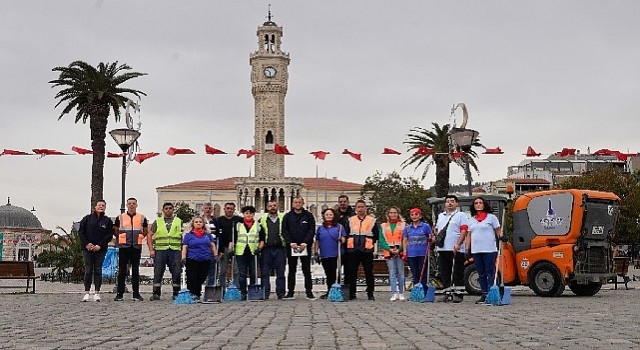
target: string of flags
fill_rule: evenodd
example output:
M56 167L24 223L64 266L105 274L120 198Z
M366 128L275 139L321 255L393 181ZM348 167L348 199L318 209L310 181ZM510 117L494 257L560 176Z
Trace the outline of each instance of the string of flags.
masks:
M37 148L27 152L18 150L4 149L0 156L19 156L36 155L41 157L57 155L72 155L75 153L66 153L52 149L43 149ZM608 156L616 156L620 161L625 161L632 156L640 156L640 153L624 153L616 150L602 149L592 153L593 155ZM431 156L438 154L449 154L453 159L457 159L463 156L463 152L440 153L431 148L424 146L420 146L415 150L414 154L418 155ZM170 156L196 154L193 150L186 148L169 147L166 154ZM146 153L137 153L134 158L139 164L146 160L161 155L157 152L150 152ZM276 143L273 149L273 153L281 155L294 155L285 145L281 145ZM550 154L562 157L573 156L580 152L573 148L563 148L561 151ZM240 149L236 152L236 156L244 155L247 159L261 153L252 149ZM228 153L220 149L205 144L205 153L211 155L220 155ZM327 155L332 153L322 150L316 150L308 153L318 160L325 160ZM348 155L355 160L362 161L362 153L358 153L345 148L340 154ZM93 154L92 150L74 146L70 149L78 155L84 155ZM495 148L486 148L482 154L495 155L505 154L499 146ZM402 152L396 150L385 146L380 154L389 155L402 155ZM538 157L543 154L535 151L532 146L528 146L527 151L523 155L527 157ZM126 155L123 153L117 153L107 152L106 158L121 158Z

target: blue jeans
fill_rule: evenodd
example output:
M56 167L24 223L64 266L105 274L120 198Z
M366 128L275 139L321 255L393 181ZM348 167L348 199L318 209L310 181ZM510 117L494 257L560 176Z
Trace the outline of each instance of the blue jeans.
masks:
M166 267L168 267L171 274L172 279L173 295L177 295L180 291L181 263L181 250L174 250L169 249L165 250L155 250L154 267L153 294L161 295L161 289L163 276L165 272Z
M404 261L398 256L387 260L387 264L389 273L390 288L392 293L403 293L405 285L404 266Z
M474 260L474 264L478 273L481 290L484 295L488 294L490 287L493 283L496 271L495 268L496 260L497 256L497 252L490 253L474 253L473 256Z
M271 291L270 278L270 273L273 268L276 272L276 295L279 297L284 297L285 293L285 272L286 252L286 248L282 247L267 247L262 250L262 257L261 280L267 299L269 296Z
M426 272L426 268L425 266L424 273L421 280L420 276L423 270L423 265L425 262L425 256L418 256L416 257L408 257L408 261L409 265L412 275L412 280L413 286L420 282L423 286L427 286L428 277Z

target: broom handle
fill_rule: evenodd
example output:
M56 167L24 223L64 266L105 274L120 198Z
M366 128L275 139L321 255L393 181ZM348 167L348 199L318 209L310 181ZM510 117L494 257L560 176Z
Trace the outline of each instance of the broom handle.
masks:
M340 284L341 280L341 240L340 240L342 232L342 226L337 226L339 227L338 242L338 250L337 269L337 283Z
M425 260L423 260L423 262L420 277L418 283L422 283L421 282L424 276L424 271L426 266L426 262L427 262L430 245L429 244L428 235L427 237L427 247L425 255Z

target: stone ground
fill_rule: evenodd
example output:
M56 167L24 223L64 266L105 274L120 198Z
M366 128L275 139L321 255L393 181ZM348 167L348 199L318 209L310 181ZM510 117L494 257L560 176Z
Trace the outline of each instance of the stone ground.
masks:
M376 301L367 301L365 292L359 292L358 300L345 303L333 303L322 300L308 301L300 291L294 300L276 300L214 304L174 305L170 300L148 301L151 286L141 287L145 302L134 302L128 295L124 302L113 302L112 285L104 286L102 303L80 303L82 286L38 281L36 294L13 294L11 289L0 289L0 349L138 349L182 348L186 349L481 349L640 349L640 282L630 282L631 290L613 290L613 285L607 285L595 297L576 297L569 291L557 298L536 297L527 287L514 287L512 305L498 307L473 304L477 297L467 296L461 304L434 303L388 302L390 294L383 285L376 288ZM634 269L630 273L640 275L640 271ZM316 286L318 294L324 288ZM169 285L163 289L169 294Z

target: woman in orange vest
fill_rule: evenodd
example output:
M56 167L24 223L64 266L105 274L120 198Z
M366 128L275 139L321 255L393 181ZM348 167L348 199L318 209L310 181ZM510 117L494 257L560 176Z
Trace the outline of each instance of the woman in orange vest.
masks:
M401 256L403 251L402 236L405 225L401 217L397 207L393 206L387 210L387 222L382 224L380 229L379 240L380 249L383 249L384 258L386 259L389 273L389 278L392 295L389 301L405 300L404 293L405 284L404 267L404 262Z

